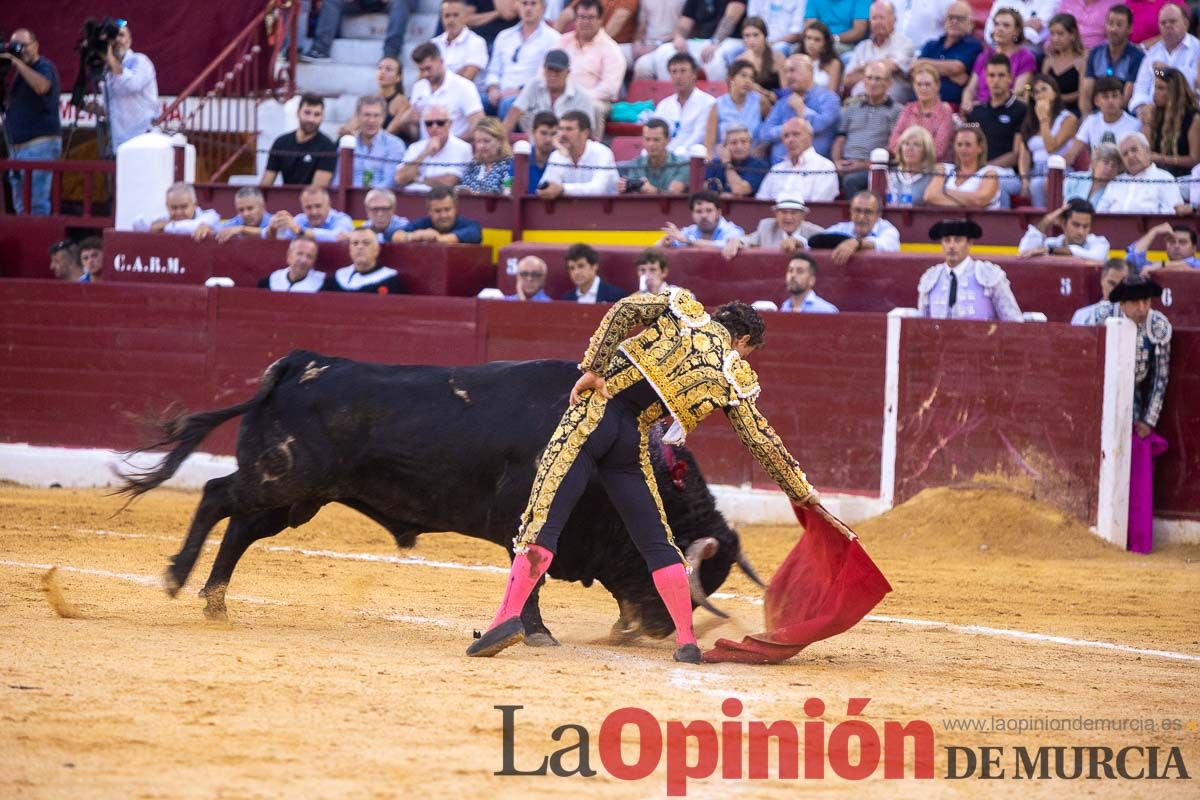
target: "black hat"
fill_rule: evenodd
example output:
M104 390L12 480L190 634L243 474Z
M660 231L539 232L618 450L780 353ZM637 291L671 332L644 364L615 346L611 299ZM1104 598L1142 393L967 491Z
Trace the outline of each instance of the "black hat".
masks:
M833 249L843 242L854 237L845 234L826 232L822 232L807 238L810 249Z
M979 239L982 235L982 230L976 222L964 219L941 220L934 224L929 231L930 240L939 241L946 236L961 236L970 239Z
M564 51L560 49L554 49L547 52L544 58L544 67L556 70L568 70L570 65L569 55Z
M1141 275L1131 275L1122 280L1110 293L1108 299L1114 303L1160 297L1163 291L1162 287L1147 276Z

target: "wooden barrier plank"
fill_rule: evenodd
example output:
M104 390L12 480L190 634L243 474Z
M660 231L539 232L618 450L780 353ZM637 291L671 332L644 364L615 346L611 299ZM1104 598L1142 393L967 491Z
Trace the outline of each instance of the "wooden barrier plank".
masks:
M1173 330L1171 370L1163 411L1156 429L1168 441L1169 449L1158 461L1155 472L1155 516L1197 519L1200 508L1200 386L1200 330Z

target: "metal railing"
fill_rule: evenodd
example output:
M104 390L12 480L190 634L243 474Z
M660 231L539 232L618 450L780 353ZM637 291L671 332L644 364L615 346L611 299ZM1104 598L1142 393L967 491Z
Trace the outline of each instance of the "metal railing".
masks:
M264 7L165 110L154 123L168 133L183 132L196 147L198 180L220 180L239 158L254 152L257 142L259 105L271 96L282 101L292 95L296 85L298 1L293 0L267 0ZM275 68L286 47L286 62Z
M110 227L113 223L113 192L116 164L111 160L28 160L0 159L0 173L6 171L22 173L23 182L21 201L24 210L20 216L29 216L32 212L32 172L51 171L50 216L70 217L70 224L82 227ZM0 201L0 216L10 216L4 203Z

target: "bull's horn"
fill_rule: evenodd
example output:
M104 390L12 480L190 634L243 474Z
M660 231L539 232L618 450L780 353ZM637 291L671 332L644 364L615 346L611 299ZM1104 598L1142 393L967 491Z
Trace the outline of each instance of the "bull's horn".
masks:
M718 546L716 539L709 537L705 537L694 542L689 546L685 554L691 568L689 579L690 592L694 603L721 618L728 618L728 614L720 610L710 602L701 584L699 571L701 561L710 557L717 552Z
M750 579L758 586L765 589L766 585L757 574L745 554L744 550L740 549L737 558L736 563L747 576Z

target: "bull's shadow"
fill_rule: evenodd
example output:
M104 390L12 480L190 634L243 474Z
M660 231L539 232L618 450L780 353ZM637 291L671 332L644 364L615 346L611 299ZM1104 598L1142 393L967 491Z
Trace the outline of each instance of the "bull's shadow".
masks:
M183 545L165 572L165 589L173 597L183 588L211 528L227 516L230 521L202 594L208 618L227 619L226 590L238 561L252 543L309 521L324 504L338 502L357 510L387 528L400 548L412 547L421 532L454 531L502 545L512 558L514 537L532 485L537 460L564 411L578 368L566 361L497 362L465 368L376 365L297 350L267 368L255 397L239 405L160 421L161 439L138 451L172 448L155 469L125 475L123 491L133 498L165 482L215 427L243 414L237 441L237 471L207 483ZM598 580L617 600L620 614L614 633L663 637L674 629L646 566L598 479L593 480L569 519L548 575L586 585ZM665 511L677 543L693 563L693 602L711 608L706 598L725 581L733 564L745 565L738 536L720 513L692 454L682 447L663 447L657 432L652 436L651 459ZM557 644L542 619L535 590L522 612L528 645Z

